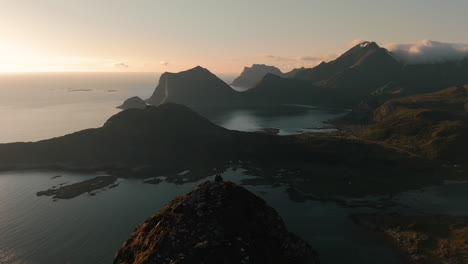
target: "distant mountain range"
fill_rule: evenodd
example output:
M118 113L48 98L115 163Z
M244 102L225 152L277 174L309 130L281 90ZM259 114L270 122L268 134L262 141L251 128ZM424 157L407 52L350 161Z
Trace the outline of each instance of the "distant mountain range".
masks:
M245 67L243 71L240 76L235 79L234 80L231 85L236 86L247 88L253 88L265 75L269 74L273 74L280 77L289 78L293 77L298 72L303 70L305 68L301 68L293 69L292 71L284 73L275 66L270 66L262 64L254 64L250 67Z
M399 61L387 50L378 46L375 42L364 42L355 46L333 61L322 63L313 68L296 69L288 73L283 73L275 67L255 64L251 67L246 67L241 75L234 81L233 85L249 85L254 83L252 88L244 92L237 92L215 75L208 70L199 66L189 70L177 73L165 73L160 77L160 81L153 94L145 103L156 105L167 102L179 103L192 107L235 107L292 104L301 104L322 105L351 108L363 103L370 105L377 105L386 100L391 98L426 92L432 92L452 86L468 83L468 58L460 61L431 64L420 64L406 65Z

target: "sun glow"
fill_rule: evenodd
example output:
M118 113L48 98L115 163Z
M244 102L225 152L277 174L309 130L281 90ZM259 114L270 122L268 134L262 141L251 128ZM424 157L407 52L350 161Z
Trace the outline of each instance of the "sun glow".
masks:
M121 62L113 59L73 56L62 56L54 54L48 51L38 49L17 43L8 42L0 39L0 72L8 73L21 72L91 72L98 71L102 72L121 71L126 70L125 68L117 67Z

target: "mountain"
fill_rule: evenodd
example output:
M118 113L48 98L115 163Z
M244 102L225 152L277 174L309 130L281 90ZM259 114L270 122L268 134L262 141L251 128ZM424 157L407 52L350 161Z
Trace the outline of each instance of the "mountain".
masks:
M298 73L294 78L309 81L315 85L335 93L334 103L340 104L351 105L355 103L376 89L395 79L403 66L385 49L380 47L374 42L364 42L352 48L336 59L327 63L323 62L314 68L305 70Z
M231 182L216 183L212 182L205 182L192 191L173 200L157 213L138 225L123 246L117 253L113 264L136 263L203 263L207 264L228 263L286 263L297 264L304 263L312 264L319 263L317 255L309 244L288 231L284 223L275 210L266 204L263 200L242 187Z
M297 79L306 80L314 83L319 82L322 86L333 87L338 85L337 81L345 75L355 74L360 72L369 74L369 78L371 72L379 72L388 71L393 72L403 66L385 49L380 47L374 42L364 42L355 46L334 60L327 63L323 62L314 68L304 70L296 74L295 78Z
M177 73L163 73L160 78L159 83L151 97L145 101L148 103L155 105L159 105L163 103L172 102L187 105L185 106L195 107L212 106L219 107L230 106L239 103L239 92L235 91L227 84L208 70L199 66L195 67L195 68Z
M123 109L127 109L134 108L143 109L147 106L144 100L137 96L135 96L125 100L123 104L117 107L118 108Z
M244 103L248 105L253 105L257 106L270 105L295 104L309 104L315 96L319 96L319 90L307 81L293 79L283 78L273 74L266 74L255 87L242 93Z
M157 163L156 168L161 170L201 165L207 162L212 163L229 157L234 149L235 133L216 125L184 106L175 104L166 103L157 107L149 106L144 109L131 109L125 110L111 117L102 127L84 130L60 137L34 142L0 144L0 167L38 167L91 168L96 167L113 168L149 165Z
M265 65L263 64L254 64L250 67L245 67L242 73L237 78L233 80L232 85L241 87L250 88L256 83L263 78L266 74L270 73L275 75L280 76L283 74L277 67Z
M464 60L459 62L448 62L433 64L415 64L405 65L398 76L391 82L372 93L373 100L379 100L411 95L415 94L432 92L452 86L461 85L468 83L468 60Z
M330 105L345 107L370 108L374 109L384 102L389 99L424 93L434 92L451 86L460 85L468 83L468 58L460 61L431 64L404 64L399 61L387 50L378 46L375 42L363 42L353 47L333 61L322 63L313 68L300 70L291 78L277 79L276 83L272 82L270 78L264 78L249 91L259 90L253 93L255 98L284 98L283 103L291 103L293 98L298 103ZM273 99L274 104L279 100ZM301 88L297 89L299 82ZM277 93L282 89L282 94ZM255 101L253 98L248 101Z
M377 89L397 77L403 65L398 62L386 49L380 47L374 42L364 42L352 48L336 59L327 63L323 62L315 67L308 69L298 69L291 73L289 78L277 79L276 83L271 82L272 78L264 78L259 82L250 90L251 94L256 94L254 98L284 98L281 103L291 103L331 105L345 107L351 107L373 91ZM249 98L248 101L251 102L255 99ZM274 100L272 102L279 103L278 101Z
M253 87L245 92L237 92L209 71L199 66L190 70L177 73L165 73L161 76L160 81L153 94L146 102L150 104L158 105L164 102L173 102L187 105L194 108L207 107L252 107L268 105L295 104L321 105L345 108L370 108L374 109L386 100L416 94L432 92L452 86L468 83L468 58L460 61L431 64L421 64L407 65L400 62L388 51L375 43L366 41L353 47L333 61L324 62L311 69L300 68L284 74L277 67L255 64L251 67L246 67L241 75L234 81L234 85L249 85Z
M284 73L283 73L281 77L289 78L293 78L294 77L300 72L304 71L307 68L302 67L300 68L295 68L292 70L288 72Z
M293 69L292 71L284 73L280 71L277 67L260 64L254 64L250 67L245 67L243 71L232 83L233 86L237 86L241 87L250 88L254 87L254 85L263 79L267 74L271 74L282 77L287 78L291 78L295 76L299 72L305 68L301 68Z
M368 124L363 127L361 123L356 130L361 138L391 146L432 159L436 159L453 164L464 163L468 162L468 151L466 147L468 143L468 85L460 85L429 93L418 94L390 99L375 108L369 108Z

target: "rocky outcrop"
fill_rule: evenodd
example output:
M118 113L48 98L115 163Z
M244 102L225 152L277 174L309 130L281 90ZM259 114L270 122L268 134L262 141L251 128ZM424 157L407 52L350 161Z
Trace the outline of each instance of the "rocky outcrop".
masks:
M286 263L295 264L303 263L314 264L319 263L316 253L309 244L288 231L284 223L274 209L270 207L261 199L242 187L230 182L215 183L211 182L205 182L192 191L176 198L160 211L136 227L134 231L116 255L114 263L118 264L131 263L135 264L152 263L203 263L207 264L230 263Z
M160 78L159 83L152 95L146 102L153 105L158 105L169 102L181 104L192 107L225 107L235 105L239 103L239 93L233 89L227 84L207 69L197 66L195 68L177 73L163 73Z
M137 96L136 96L129 98L123 102L124 103L116 108L125 109L132 109L130 108L142 109L146 108L147 105L144 100Z

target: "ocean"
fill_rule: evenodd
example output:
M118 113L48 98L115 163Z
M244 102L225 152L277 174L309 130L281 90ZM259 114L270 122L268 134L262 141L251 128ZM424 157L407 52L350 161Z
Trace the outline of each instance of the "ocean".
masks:
M126 99L133 96L138 96L145 99L150 97L158 83L160 73L18 73L14 74L0 74L0 122L2 129L0 133L0 143L35 141L60 136L80 130L102 126L107 119L122 110L116 108ZM331 111L327 109L310 108L291 106L272 113L264 110L237 110L221 113L206 113L206 117L210 118L213 122L230 129L253 131L263 128L277 127L281 129L280 134L288 134L301 132L301 130L308 131L312 128L327 126L324 122L343 113ZM220 74L219 77L229 84L236 75L232 74Z

